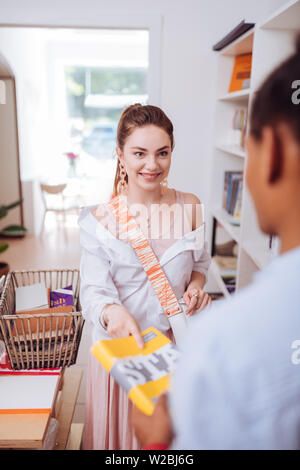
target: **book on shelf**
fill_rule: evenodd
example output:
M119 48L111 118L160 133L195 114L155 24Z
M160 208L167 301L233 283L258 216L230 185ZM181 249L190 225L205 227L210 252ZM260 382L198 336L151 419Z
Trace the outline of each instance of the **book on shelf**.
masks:
M176 346L164 335L155 328L151 327L142 332L144 343L144 349L139 349L133 336L122 338L106 340L102 340L95 344L91 350L93 354L104 367L127 393L129 398L144 414L151 415L153 412L156 400L161 393L169 389L169 385L170 377L175 368L179 356L179 352Z
M214 253L215 255L226 256L226 257L231 256L235 256L235 258L238 254L238 245L236 241L231 238L229 240L228 237L224 243L224 239L220 241L219 232L219 228L218 226L218 231L215 238L215 242Z
M239 175L233 175L231 179L231 187L230 185L231 197L227 199L229 199L228 203L228 207L227 212L232 215L233 215L233 209L235 205L237 192L237 187L239 180Z
M236 241L232 239L228 233L219 222L217 222L214 234L213 243L213 260L220 276L228 292L231 293L235 291L235 282L237 269L237 265L238 245Z
M211 293L210 291L210 294L209 294L212 301L215 301L220 300L224 298L224 294L220 292L215 292Z
M240 220L241 216L242 204L242 200L243 184L243 180L241 179L239 180L238 181L238 185L236 189L235 204L234 202L233 212L233 216L236 220Z
M231 277L236 275L237 265L237 257L235 256L228 256L214 255L213 258L217 265L220 273L221 277Z
M247 31L255 26L255 23L246 23L243 19L238 25L213 46L213 51L218 51L222 49L234 41L243 34Z
M249 80L251 79L252 53L245 53L247 54L242 54L235 57L234 65L231 79L229 89L229 93L242 90L246 88L245 83L250 84Z
M217 220L215 227L213 241L213 255L228 256L238 256L238 244L232 237L228 232L226 228L222 224L222 223Z
M243 152L245 148L245 140L247 129L248 117L248 113L247 109L243 108L239 108L234 111L232 121L231 128L229 134L228 141L229 139L229 144L235 146Z
M239 221L241 214L242 183L243 179L243 171L225 171L224 178L223 201L222 205L223 209L235 219Z
M234 258L232 257L220 257L215 255L213 258L218 268L218 272L223 282L225 287L230 294L234 292L235 291L236 281L236 275L237 271L236 266L236 259L234 260L230 260L228 265L227 262L219 258ZM230 265L234 267L231 269Z
M236 284L236 276L227 276L223 275L222 278L226 288L229 293L231 294L235 292Z

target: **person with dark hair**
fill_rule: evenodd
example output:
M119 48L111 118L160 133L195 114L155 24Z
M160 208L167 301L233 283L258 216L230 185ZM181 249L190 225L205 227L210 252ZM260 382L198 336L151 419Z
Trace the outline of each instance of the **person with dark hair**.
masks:
M142 331L152 325L172 339L174 331L170 328L168 304L161 303L161 299L168 301L170 292L160 280L163 272L173 291L178 311L185 308L189 316L199 312L210 304L210 298L204 289L210 258L204 240L204 227L200 202L197 196L168 187L167 179L171 164L174 145L173 126L170 120L160 108L150 105L133 104L123 111L118 126L116 151L118 156L113 197L109 203L83 208L79 218L82 253L80 269L81 277L80 297L83 315L93 323L93 343L104 339L134 336L139 346L143 347ZM135 449L139 446L135 441L130 419L131 404L125 392L90 353L88 366L84 444L85 449ZM159 273L153 264L146 271L130 242L127 232L123 233L122 225L115 216L114 208L122 204L128 209L144 237L143 247L148 244L162 267ZM150 279L155 281L161 298L152 287ZM146 259L145 252L138 252Z
M253 283L228 300L223 300L191 322L190 328L172 384L170 396L161 396L152 416L146 416L134 409L132 419L137 437L144 449L221 449L300 449L300 208L300 105L295 86L300 79L300 37L298 37L296 52L270 74L257 91L251 110L249 135L247 139L247 157L246 181L255 206L260 227L267 234L278 236L280 240L280 255L261 271L256 273Z

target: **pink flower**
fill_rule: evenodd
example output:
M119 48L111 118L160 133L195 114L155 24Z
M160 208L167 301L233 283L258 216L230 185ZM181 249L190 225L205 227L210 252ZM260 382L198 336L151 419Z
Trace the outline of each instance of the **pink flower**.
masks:
M72 153L74 152L65 152L67 153L63 153L71 160L75 160L78 156L79 155Z

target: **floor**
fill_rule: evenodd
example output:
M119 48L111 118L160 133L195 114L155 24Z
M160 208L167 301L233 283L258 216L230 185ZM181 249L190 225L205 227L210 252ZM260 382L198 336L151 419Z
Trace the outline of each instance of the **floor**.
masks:
M65 227L60 219L56 221L54 214L48 214L46 220L45 228L42 237L27 236L22 239L8 239L9 249L1 255L1 260L10 264L10 270L25 270L46 269L65 268L78 269L80 260L79 229L76 215L68 215ZM84 422L85 384L87 361L90 345L91 347L90 333L91 329L89 324L85 322L79 351L77 359L77 365L83 368L83 376L73 422Z

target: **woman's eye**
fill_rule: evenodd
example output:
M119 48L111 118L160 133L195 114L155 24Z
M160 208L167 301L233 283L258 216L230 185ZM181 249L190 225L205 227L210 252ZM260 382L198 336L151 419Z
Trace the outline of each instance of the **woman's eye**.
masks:
M137 152L136 151L135 156L139 157L143 156L143 152Z
M160 152L160 155L163 156L167 156L168 154L168 152L167 151L164 151Z

